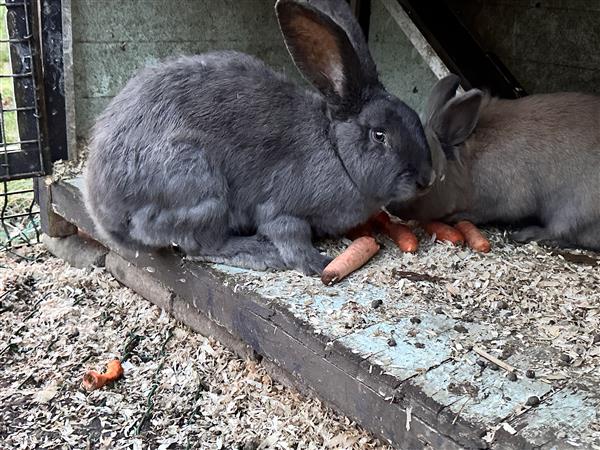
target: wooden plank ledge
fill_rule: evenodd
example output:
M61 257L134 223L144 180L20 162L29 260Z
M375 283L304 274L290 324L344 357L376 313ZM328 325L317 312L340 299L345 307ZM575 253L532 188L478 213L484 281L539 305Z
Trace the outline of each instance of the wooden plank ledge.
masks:
M398 448L432 448L441 449L476 448L572 448L577 436L598 421L599 402L597 373L579 381L579 388L555 389L545 382L520 376L517 381L510 381L503 370L483 370L476 362L479 357L472 346L484 347L494 334L490 327L465 322L432 312L419 318L401 317L392 322L385 320L372 305L373 300L388 300L390 296L386 289L373 285L349 295L344 284L324 288L318 279L302 278L303 290L293 282L303 276L292 272L266 273L212 264L202 265L186 261L170 250L153 253L134 252L102 241L110 250L105 266L117 279L203 335L212 335L244 356L260 355L279 369L279 375L302 390L313 392L323 400ZM94 238L99 239L82 201L80 178L51 185L52 207L56 213ZM559 405L570 405L575 421L557 420ZM349 311L361 310L364 324L348 324ZM586 436L590 445L600 443L600 437L590 431ZM530 397L539 398L539 404L526 406Z

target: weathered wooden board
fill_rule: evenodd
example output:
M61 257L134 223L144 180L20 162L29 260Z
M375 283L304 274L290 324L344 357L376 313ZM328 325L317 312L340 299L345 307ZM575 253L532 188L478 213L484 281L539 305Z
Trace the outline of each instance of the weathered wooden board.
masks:
M528 442L540 449L567 448L600 448L599 436L600 432L600 373L596 370L572 381L566 388L548 396L543 400L542 407L533 409L527 414L518 417L511 422L512 427Z
M450 433L457 423L467 423L477 428L480 434L484 434L524 405L529 397L534 395L540 397L550 392L550 386L542 382L521 377L516 381L509 380L505 371L483 368L476 364L477 355L473 352L469 352L412 379L400 389L409 398L421 398L425 396L430 406L422 411L424 416L432 409L437 410L438 428Z
M132 264L135 281L128 275L123 261L113 273L122 281L143 294L148 289L138 282L143 274L172 292L167 309L202 333L200 315L247 344L256 352L275 362L296 380L339 409L400 448L420 448L427 444L435 448L532 448L551 441L555 448L569 448L574 437L589 446L600 441L597 429L600 406L597 374L590 374L576 382L559 385L554 391L547 381L523 377L523 369L540 365L535 355L543 353L534 347L517 349L506 361L518 368L518 380L510 381L503 370L484 369L476 363L477 356L470 348L474 345L484 347L502 334L495 326L467 323L433 310L416 316L402 316L403 302L410 302L410 298L368 282L353 286L350 282L324 288L318 279L308 280L294 272L265 273L216 265L203 266L185 261L173 252L139 253L113 247L119 259ZM94 228L82 205L80 191L81 179L62 183L52 186L52 202L56 212L94 236ZM372 300L382 300L388 309L397 308L392 321L372 305ZM524 406L532 395L541 399L540 405ZM396 345L388 344L391 337Z
M51 181L48 177L38 177L33 179L34 183L35 199L40 209L40 226L43 233L51 237L64 237L77 233L77 228L53 211L51 202L49 185Z
M213 337L236 352L240 356L245 358L253 356L253 349L246 343L240 339L235 337L222 327L217 324L200 311L190 314L190 305L178 297L170 290L144 270L137 267L114 252L110 252L106 258L106 269L119 281L187 325L196 330L202 330L202 334Z
M252 343L247 347L260 354L277 355L275 362L312 390L323 395L329 401L348 411L348 392L354 392L351 410L346 413L365 421L371 421L381 435L393 439L400 439L410 444L412 448L421 447L425 441L436 445L436 448L457 448L454 444L438 436L434 430L417 420L413 425L417 432L414 437L402 436L402 427L393 427L395 423L406 423L406 417L400 407L388 408L388 403L378 395L326 360L315 356L305 345L290 336L271 322L253 313L249 313L240 306L239 311L245 320L234 331L244 338L243 342L233 336L223 327L211 320L186 299L174 294L154 278L151 273L134 265L116 254L110 253L107 259L107 268L116 278L196 330L204 334L215 336L227 345L233 346L239 354L249 354L243 343ZM424 436L424 442L420 442L420 436ZM225 303L226 299L218 299ZM161 265L158 261L159 270Z

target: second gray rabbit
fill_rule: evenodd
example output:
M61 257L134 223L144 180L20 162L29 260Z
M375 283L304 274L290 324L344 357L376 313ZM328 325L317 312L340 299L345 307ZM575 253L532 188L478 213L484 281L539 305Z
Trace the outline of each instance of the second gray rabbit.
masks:
M170 60L140 71L111 102L95 125L86 174L86 206L96 226L106 239L129 247L153 249L177 244L186 254L197 259L257 269L294 268L307 273L319 273L331 259L313 247L314 236L339 235L366 220L388 202L410 200L432 183L434 176L429 148L417 113L382 88L366 44L345 0L279 0L275 7L287 48L300 71L319 91L301 87L249 55L236 52L216 52Z
M434 113L427 118L427 129L434 132L448 160L444 180L437 180L431 191L416 202L389 205L390 212L405 219L458 221L465 219L477 224L494 223L517 224L527 221L528 225L512 235L516 241L549 241L562 246L574 246L600 250L600 96L575 93L562 93L533 95L514 100L494 99L475 89L455 97L459 81L458 77L451 75L437 82L428 101Z

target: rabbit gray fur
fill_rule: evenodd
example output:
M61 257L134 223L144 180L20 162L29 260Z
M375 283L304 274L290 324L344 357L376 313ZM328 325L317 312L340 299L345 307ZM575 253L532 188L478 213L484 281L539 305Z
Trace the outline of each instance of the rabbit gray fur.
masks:
M453 75L441 80L432 93L431 103L437 103L437 111L429 117L426 129L433 129L448 159L444 181L437 180L430 191L416 202L389 205L390 212L405 219L458 221L468 220L476 224L496 223L516 225L529 222L528 226L512 234L516 241L546 241L563 246L573 246L600 250L600 97L581 93L561 93L533 95L514 100L503 100L491 97L476 89L455 97L458 78Z
M296 65L320 92L301 87L248 54L226 51L177 58L141 70L110 103L95 125L86 172L86 204L96 226L107 240L132 248L157 249L175 244L195 259L261 270L293 268L308 274L319 273L331 259L319 252L312 243L313 237L336 236L360 224L392 200L408 200L431 184L434 178L429 148L417 113L382 88L365 41L344 0L322 1L279 0L275 6L284 38Z

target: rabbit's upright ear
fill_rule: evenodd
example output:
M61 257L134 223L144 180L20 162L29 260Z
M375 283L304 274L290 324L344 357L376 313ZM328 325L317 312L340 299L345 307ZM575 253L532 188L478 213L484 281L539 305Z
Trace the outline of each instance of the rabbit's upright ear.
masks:
M460 83L460 78L456 75L450 74L436 82L432 89L427 101L426 110L426 121L430 121L433 115L438 112L453 98Z
M361 32L344 0L326 2L301 0L278 0L276 4L276 12L285 43L292 58L304 77L322 92L329 104L348 112L361 107L360 100L364 91L379 84L375 66Z
M368 83L379 83L376 66L370 53L364 33L359 24L350 7L348 0L308 0L312 6L316 8L328 16L338 25L344 30L360 60L362 72Z
M473 132L478 122L480 111L484 98L483 92L477 89L472 89L464 94L451 99L442 109L434 113L427 125L427 127L434 131L442 146L447 157L450 159L460 160L460 155L456 153L458 147L466 141Z

